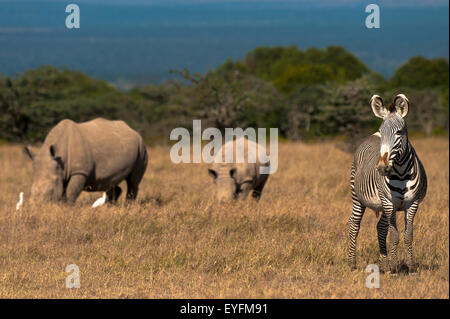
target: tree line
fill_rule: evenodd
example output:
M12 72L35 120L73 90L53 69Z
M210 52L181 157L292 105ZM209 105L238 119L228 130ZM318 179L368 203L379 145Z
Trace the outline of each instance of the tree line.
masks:
M323 49L301 50L295 46L283 47L258 47L248 53L244 59L235 61L228 60L218 67L202 74L192 73L188 69L171 71L179 77L158 85L152 84L136 87L124 93L103 80L94 79L81 72L50 66L42 66L11 77L0 75L0 139L15 142L34 142L43 140L51 127L64 118L69 118L75 121L84 121L97 117L124 120L141 133L147 142L167 141L171 130L176 127L191 128L193 119L200 119L205 122L202 127L212 126L222 129L226 127L277 127L281 137L294 140L303 140L341 136L351 145L360 138L376 130L379 121L372 114L367 102L375 92L387 100L399 93L405 93L411 101L411 111L407 118L409 130L427 135L438 134L448 134L449 88L449 65L447 60L442 58L432 59L413 57L397 69L391 79L386 79L370 69L354 55L341 47L333 46Z

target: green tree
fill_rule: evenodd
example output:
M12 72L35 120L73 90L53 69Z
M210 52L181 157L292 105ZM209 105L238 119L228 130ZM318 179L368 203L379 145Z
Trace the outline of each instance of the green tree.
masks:
M408 62L399 67L390 81L391 88L411 88L415 89L438 88L448 88L449 84L449 65L448 61L442 58L434 59L429 59L419 56L410 58Z
M379 122L374 116L369 105L369 100L373 90L373 86L366 77L341 85L337 85L326 87L326 92L318 113L314 120L322 124L323 133L329 135L343 134L346 138L346 150L353 151L363 137L373 132Z
M283 99L271 84L254 76L243 73L236 69L232 68L228 69L220 68L218 72L209 71L204 75L195 74L191 75L187 69L180 73L184 78L189 80L193 85L190 95L190 109L194 110L193 114L200 118L206 119L208 123L222 130L228 127L275 127L279 122L280 115L278 112L281 107Z
M279 90L284 93L290 93L297 84L305 84L310 85L331 82L337 82L342 83L355 80L366 74L370 73L370 70L357 58L342 47L332 46L322 49L311 48L303 51L294 46L287 47L259 47L248 53L245 60L245 70L251 74L274 83Z
M26 115L25 104L21 99L18 88L14 84L12 80L8 77L0 77L0 137L7 140L18 140L23 141L28 130L28 126L31 119Z
M84 121L100 116L112 119L122 118L131 121L130 115L135 107L131 100L109 85L105 81L92 79L81 72L55 68L51 66L43 66L19 75L12 79L6 78L0 84L0 97L2 113L2 135L8 139L17 140L42 140L50 128L64 118L69 118L75 121ZM11 125L11 130L3 129L3 125Z

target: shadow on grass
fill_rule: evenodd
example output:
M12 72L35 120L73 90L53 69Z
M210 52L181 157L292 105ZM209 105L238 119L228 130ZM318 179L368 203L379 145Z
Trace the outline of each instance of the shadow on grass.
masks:
M415 265L415 270L416 271L411 274L415 274L421 271L434 271L440 268L438 264L430 264L432 265L425 264L421 264L416 262ZM400 261L396 274L401 275L408 275L410 274L410 270L406 262L402 261L401 263Z
M163 197L160 193L153 196L147 195L139 199L137 199L137 204L142 205L154 204L155 205L159 207L161 207L167 204L173 200L173 196L164 198Z

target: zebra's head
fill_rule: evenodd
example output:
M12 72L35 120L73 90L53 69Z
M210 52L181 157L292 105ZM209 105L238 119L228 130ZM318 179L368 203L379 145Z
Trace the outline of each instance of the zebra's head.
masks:
M380 155L377 166L378 172L384 176L389 176L393 165L396 159L401 158L402 153L404 152L408 144L408 140L406 123L404 118L407 114L409 109L409 102L404 94L399 94L394 99L392 103L386 108L381 97L377 95L372 96L370 103L375 116L384 119L379 129L380 139L381 137Z

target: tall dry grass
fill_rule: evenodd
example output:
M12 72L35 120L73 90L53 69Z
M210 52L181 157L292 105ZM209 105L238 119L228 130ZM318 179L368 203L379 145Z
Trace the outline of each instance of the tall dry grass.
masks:
M358 242L358 271L351 272L346 264L347 222L351 212L349 188L349 172L352 156L339 150L331 143L314 144L286 143L279 146L279 171L269 179L258 206L251 202L216 205L213 198L214 190L204 164L171 164L168 147L149 148L150 164L142 183L137 203L127 206L122 200L118 206L93 209L89 207L100 194L83 193L74 207L51 204L36 206L25 205L21 212L14 212L19 192L24 191L27 200L32 179L31 164L16 146L0 146L0 298L129 298L364 298L449 298L449 142L445 139L432 138L412 141L427 171L429 182L428 194L415 219L414 246L419 276L381 274L379 289L366 289L366 266L377 261L376 215L369 210L364 217ZM80 270L81 289L66 289L67 264L77 264ZM401 239L398 258L404 263L406 255L404 243ZM399 213L399 228L403 229L403 213Z

